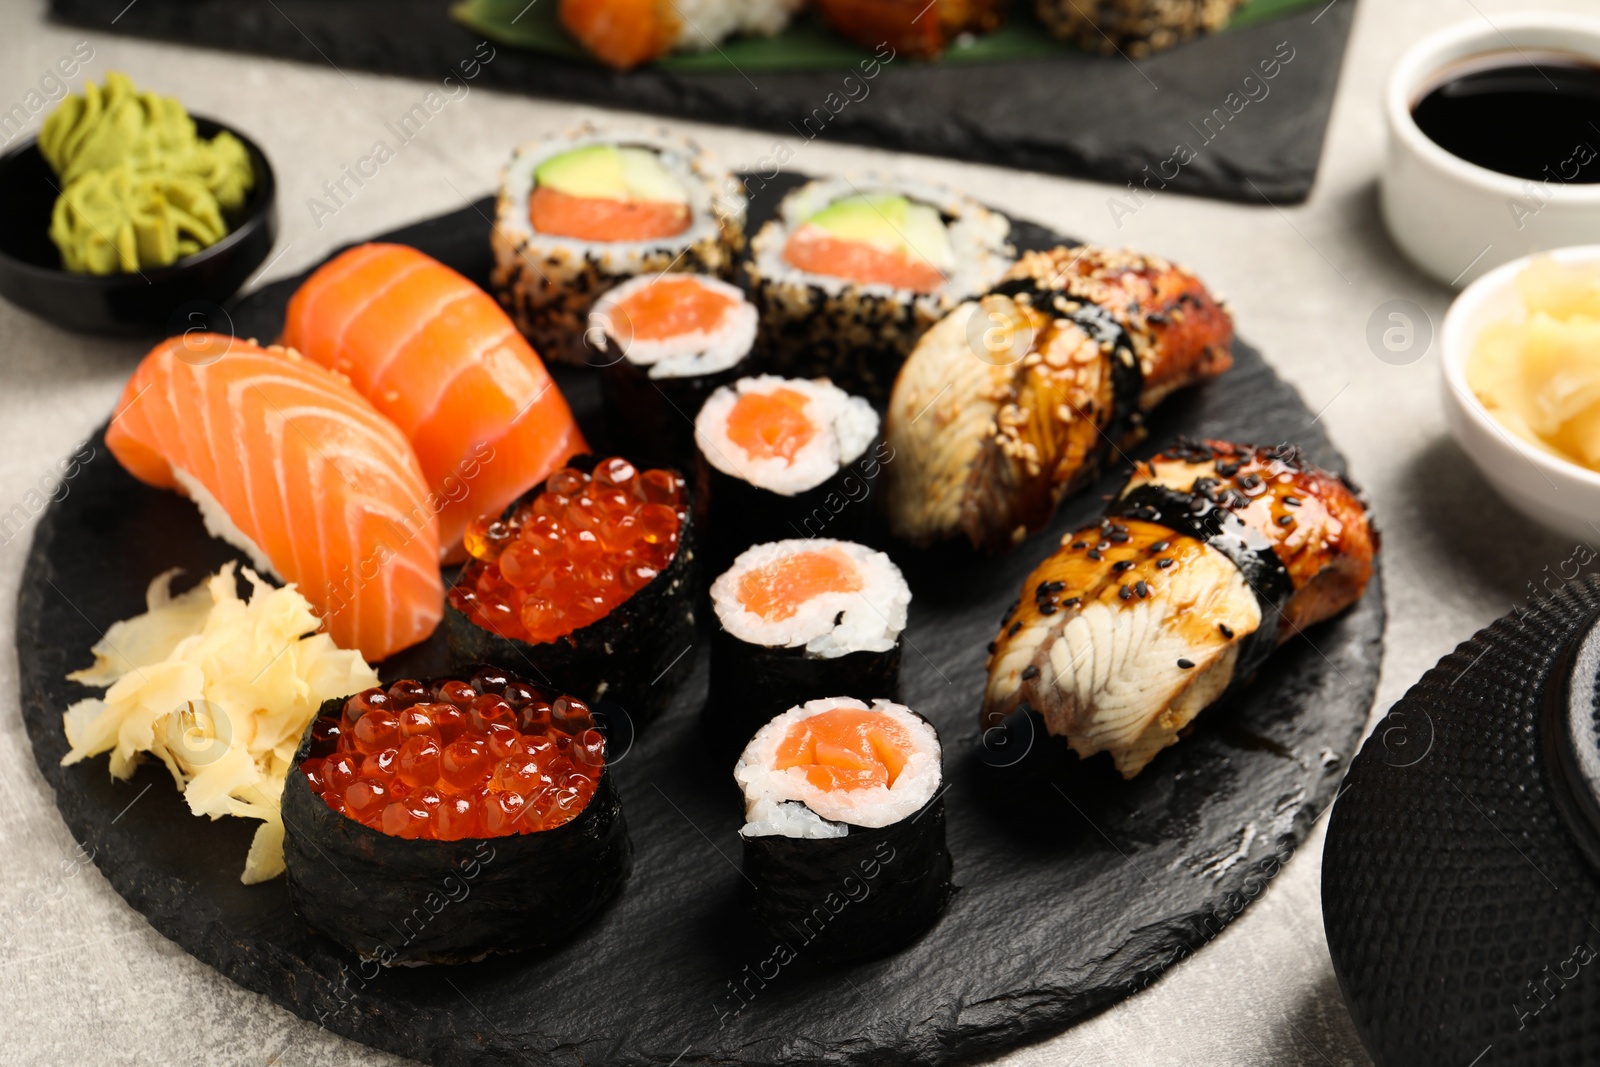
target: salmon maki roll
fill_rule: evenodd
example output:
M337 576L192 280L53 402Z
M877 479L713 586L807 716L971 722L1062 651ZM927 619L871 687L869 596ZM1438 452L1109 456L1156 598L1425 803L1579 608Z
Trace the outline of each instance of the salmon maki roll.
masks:
M674 273L634 278L601 296L589 316L588 346L601 367L601 393L615 433L626 453L638 461L691 470L695 453L693 418L711 393L745 375L757 328L757 313L738 288L720 280L699 275Z
M319 268L289 300L283 343L342 375L402 430L413 446L432 494L428 503L438 513L442 559L451 563L467 558L462 539L468 524L479 515L495 513L587 446L565 400L540 359L493 299L463 276L412 247L377 243L352 248Z
M190 335L162 342L145 357L126 386L106 433L107 446L126 470L148 485L178 491L196 503L209 532L246 552L257 569L294 584L321 614L325 628L340 647L358 649L367 660L378 661L431 635L444 610L436 521L428 506L428 486L406 437L342 378L291 352L216 335Z
M1124 777L1133 778L1203 710L1250 677L1279 643L1359 601L1371 577L1379 539L1361 498L1343 479L1312 466L1292 447L1265 448L1211 441L1178 444L1139 466L1102 521L1063 538L1060 547L1029 575L992 648L982 725L991 729L1022 706L1039 712L1052 735L1063 736L1080 757L1108 751Z
M933 725L910 709L892 701L830 697L792 707L763 725L740 755L733 774L745 801L745 821L740 831L748 898L756 917L775 938L809 957L832 963L882 957L912 943L937 921L950 899L952 864L944 824L941 745Z
M1112 447L1142 437L1144 416L1172 392L1218 375L1231 366L1232 321L1195 275L1160 258L1087 245L1026 254L992 292L960 306L923 336L896 381L886 417L886 438L898 460L887 470L890 529L899 537L922 547L959 537L990 553L1009 548L1048 524L1060 502L1096 477Z

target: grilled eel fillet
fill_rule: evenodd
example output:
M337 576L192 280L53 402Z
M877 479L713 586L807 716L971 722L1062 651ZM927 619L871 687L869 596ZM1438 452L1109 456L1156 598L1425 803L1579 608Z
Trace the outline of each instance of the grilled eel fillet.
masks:
M987 729L1024 704L1042 715L1051 734L1064 736L1081 758L1108 750L1122 775L1132 778L1198 714L1235 683L1245 681L1278 644L1300 630L1340 612L1360 598L1371 575L1378 538L1360 496L1343 479L1308 465L1294 447L1262 448L1209 441L1178 444L1140 465L1100 523L1064 537L1061 546L1029 575L1021 598L1007 614L989 657L983 723Z
M885 429L896 460L887 466L889 523L897 536L921 546L964 535L978 550L1002 551L1047 524L1061 500L1094 478L1112 445L1141 435L1142 416L1175 390L1213 377L1231 367L1232 321L1195 276L1159 258L1089 246L1024 254L997 288L977 301L965 302L925 333L897 377Z

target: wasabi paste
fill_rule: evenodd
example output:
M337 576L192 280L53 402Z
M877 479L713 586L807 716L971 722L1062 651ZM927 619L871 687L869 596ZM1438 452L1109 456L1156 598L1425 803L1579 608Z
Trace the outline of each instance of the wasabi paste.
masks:
M217 242L229 231L223 213L240 209L255 180L251 162L242 142L225 130L209 141L198 137L193 120L176 99L138 91L124 74L110 72L103 87L88 82L82 95L68 96L44 122L38 140L40 151L61 180L61 191L52 214L50 233L68 271L105 274L164 266Z

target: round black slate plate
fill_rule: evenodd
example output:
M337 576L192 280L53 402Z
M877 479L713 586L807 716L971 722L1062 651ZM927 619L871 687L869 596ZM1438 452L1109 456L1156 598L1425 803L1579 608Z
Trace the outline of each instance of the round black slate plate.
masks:
M1329 824L1322 867L1324 924L1336 973L1364 1044L1380 1067L1428 1063L1510 1067L1600 1063L1600 874L1584 852L1594 833L1583 815L1563 805L1595 787L1564 776L1567 682L1575 668L1587 672L1574 683L1592 688L1597 668L1591 643L1587 656L1575 655L1600 617L1600 578L1591 576L1536 598L1479 632L1438 663L1381 720L1353 763ZM1584 732L1591 742L1596 710L1592 705Z
M636 850L635 872L616 903L574 941L546 958L508 958L462 967L363 971L349 954L308 932L290 910L282 880L249 888L237 882L254 823L192 818L161 767L145 767L129 782L111 782L102 758L64 769L60 710L88 692L64 680L107 624L140 611L146 582L172 565L198 578L233 554L206 536L191 504L134 482L96 442L97 453L38 524L18 603L22 708L40 769L54 788L63 817L116 889L160 931L231 979L328 1028L372 1045L440 1064L934 1064L989 1055L1041 1037L1130 994L1206 943L1268 885L1329 801L1358 738L1376 688L1385 611L1378 581L1354 610L1283 647L1241 697L1202 716L1194 733L1127 784L1103 760L1082 765L1051 738L1014 739L1027 758L1009 767L980 758L976 729L985 645L1022 580L1067 527L1093 517L1124 473L1118 469L1065 509L1049 531L1002 559L896 553L914 588L902 696L938 726L946 746L948 834L959 888L942 920L920 941L891 958L845 968L773 962L775 945L750 929L740 905L739 801L727 768L706 760L694 726L706 689L703 636L689 652L700 660L685 692L614 767ZM1297 395L1242 343L1230 374L1162 408L1142 455L1178 433L1304 445L1313 461L1339 470L1344 464ZM487 276L489 200L386 236L421 248L481 282ZM239 335L272 339L297 278L260 289L231 311ZM606 436L593 381L565 372L557 376L596 445ZM437 672L442 640L385 664L385 674ZM1022 223L1015 236L1026 247L1056 243L1054 235Z

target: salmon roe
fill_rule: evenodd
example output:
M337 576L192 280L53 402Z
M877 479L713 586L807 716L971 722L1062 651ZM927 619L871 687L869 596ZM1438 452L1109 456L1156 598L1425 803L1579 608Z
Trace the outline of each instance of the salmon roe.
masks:
M469 681L449 680L429 686L411 679L357 693L345 702L339 720L318 719L312 757L302 762L300 770L331 809L390 836L436 840L491 837L553 829L575 818L591 800L604 766L604 742L584 701L548 694L505 672L484 669Z
M683 479L669 469L639 471L625 459L614 457L598 462L591 475L570 467L554 472L537 498L518 506L508 520L481 518L469 526L463 542L472 558L449 595L450 603L476 624L502 636L537 644L551 641L598 621L654 579L675 556L686 511Z

